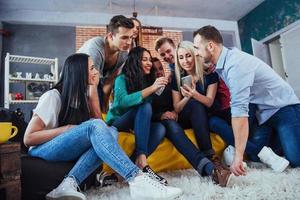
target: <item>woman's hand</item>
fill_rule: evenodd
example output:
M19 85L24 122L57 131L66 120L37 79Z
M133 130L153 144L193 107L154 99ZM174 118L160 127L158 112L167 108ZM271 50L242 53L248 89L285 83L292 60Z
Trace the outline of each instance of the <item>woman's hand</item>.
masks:
M153 88L154 92L158 90L160 88L168 84L168 79L165 77L160 77L156 79L154 83L153 83L151 87Z
M173 120L177 121L178 117L178 115L175 111L169 112L171 111L166 111L168 112L163 113L161 117L161 120Z
M168 79L164 77L158 77L160 78L156 78L155 82L150 86L142 90L142 95L143 99L151 95L157 91L161 88L168 84Z
M196 88L195 85L194 81L193 83L192 81L192 87L187 86L189 85L184 85L184 86L179 88L181 89L181 94L185 97L191 98L195 98L194 97L197 92L195 88Z
M184 87L180 87L180 91L183 97L189 97L187 90L184 89Z

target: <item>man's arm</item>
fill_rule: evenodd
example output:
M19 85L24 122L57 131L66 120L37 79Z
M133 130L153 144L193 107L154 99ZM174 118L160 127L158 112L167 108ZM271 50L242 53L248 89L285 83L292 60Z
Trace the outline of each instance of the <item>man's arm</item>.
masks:
M121 68L117 68L112 74L111 73L109 77L105 78L104 82L103 83L102 88L104 96L103 102L104 108L101 108L103 112L107 112L108 111L108 107L110 95L112 91L114 83L115 78L121 73Z
M233 166L231 168L232 172L236 175L245 175L246 173L245 169L240 165L239 164L243 162L243 157L246 145L248 139L249 129L248 121L248 117L233 117L232 120L232 126L234 135L235 147L235 154Z
M104 113L107 113L108 109L109 100L113 85L114 84L109 83L105 83L102 88L103 92L103 105L101 109Z
M231 103L232 125L235 142L235 155L234 160L230 168L232 172L236 175L246 175L246 171L243 166L243 156L248 138L249 131L248 118L249 107L250 99L250 89L253 84L255 75L255 67L250 67L248 62L242 62L244 61L239 59L237 63L233 63L225 67L226 73L226 77L227 85L230 91L231 95Z
M99 99L97 89L97 85L90 85L89 88L89 105L91 113L91 116L94 118L98 118L102 119L102 115L100 106L99 101Z

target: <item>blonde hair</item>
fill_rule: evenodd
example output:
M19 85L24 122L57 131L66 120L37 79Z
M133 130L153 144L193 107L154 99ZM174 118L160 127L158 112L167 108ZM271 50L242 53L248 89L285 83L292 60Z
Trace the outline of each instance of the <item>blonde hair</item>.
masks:
M200 57L195 51L195 49L193 43L189 41L183 41L178 44L176 49L175 52L175 72L176 80L178 88L179 90L181 83L181 75L184 71L179 62L178 54L178 50L181 48L185 49L191 53L195 61L195 72L197 77L202 84L202 87L204 87L204 68L203 63Z

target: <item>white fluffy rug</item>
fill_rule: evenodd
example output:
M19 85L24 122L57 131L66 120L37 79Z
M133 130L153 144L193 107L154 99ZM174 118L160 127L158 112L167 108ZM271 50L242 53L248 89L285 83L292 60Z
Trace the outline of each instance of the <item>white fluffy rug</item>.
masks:
M233 177L230 182L230 187L226 188L222 188L213 184L210 178L204 178L199 176L194 169L176 171L160 174L167 179L170 185L178 187L182 189L184 193L181 197L182 200L217 200L221 199L228 200L277 200L286 199L295 200L300 199L300 168L293 169L289 168L283 173L276 174L270 169L263 166L251 163L249 168L248 166L248 172L247 176L241 177ZM103 188L94 188L87 191L86 194L89 200L130 200L129 187L126 183L116 185Z

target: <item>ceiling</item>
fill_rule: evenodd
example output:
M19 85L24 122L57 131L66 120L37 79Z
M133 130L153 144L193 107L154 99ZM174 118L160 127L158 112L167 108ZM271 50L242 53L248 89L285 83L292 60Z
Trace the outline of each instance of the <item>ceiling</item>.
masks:
M72 12L95 13L118 14L131 15L134 10L138 12L138 15L149 16L165 16L180 17L197 18L216 19L236 21L240 19L265 0L0 0L0 17L5 15L6 12L20 12L41 11L46 13L49 12L60 12L65 13Z

